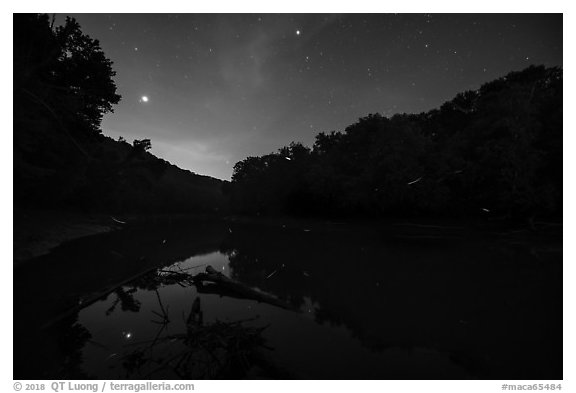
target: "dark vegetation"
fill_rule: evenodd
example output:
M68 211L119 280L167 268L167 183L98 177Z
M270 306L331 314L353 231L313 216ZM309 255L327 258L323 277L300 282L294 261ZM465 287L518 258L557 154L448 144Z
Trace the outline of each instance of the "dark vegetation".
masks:
M48 15L14 15L14 193L16 206L69 208L120 213L177 213L221 211L230 202L233 212L252 215L339 216L384 217L396 216L449 217L560 218L562 210L562 69L533 66L482 85L478 90L461 93L438 109L419 114L398 114L389 118L371 113L341 132L319 133L311 149L297 142L261 157L249 157L235 164L231 184L185 171L149 153L151 140L116 141L101 134L100 121L120 99L113 80L112 62L106 58L97 41L83 34L75 20L68 18L63 26L55 27Z
M522 71L514 72L481 86L478 90L461 93L438 109L419 114L398 114L389 118L372 113L340 132L319 133L311 149L295 142L277 152L259 157L248 157L235 165L231 184L225 186L235 211L259 215L278 214L340 216L420 216L469 217L480 216L531 219L535 217L560 218L562 210L562 69L532 66Z
M15 207L74 209L95 212L124 213L207 213L222 210L225 201L221 191L222 181L183 170L147 152L151 147L151 140L135 140L131 145L122 139L116 141L101 134L100 124L104 114L113 111L113 105L120 101L113 78L115 74L111 62L104 54L97 41L83 34L76 20L68 18L63 26L56 27L48 15L14 14L14 195Z

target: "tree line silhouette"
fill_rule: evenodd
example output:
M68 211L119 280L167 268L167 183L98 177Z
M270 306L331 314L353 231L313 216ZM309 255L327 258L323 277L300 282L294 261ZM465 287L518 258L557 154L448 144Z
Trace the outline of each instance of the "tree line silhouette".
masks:
M101 134L100 121L120 100L113 78L116 74L97 41L84 34L75 20L68 17L62 26L54 26L54 19L45 14L14 14L14 206L76 208L114 212L201 212L226 210L229 203L235 213L255 215L344 216L446 216L561 217L562 210L562 69L532 66L482 85L478 90L462 92L438 109L418 114L398 114L391 117L370 114L341 131L318 134L312 147L292 143L276 152L258 157L249 157L235 164L231 183L183 170L149 153L150 139L135 140L131 145L122 138L116 141Z
M375 113L362 118L341 132L319 133L311 148L295 142L273 153L257 157L249 157L235 164L231 183L224 185L234 210L245 214L268 215L272 214L342 216L466 216L487 215L513 218L560 217L562 210L562 69L532 66L484 84L477 90L461 93L437 109L418 114L397 114L389 118Z
M151 143L150 139L135 140L131 145L121 138L117 141L102 135L100 125L104 115L113 111L113 106L120 101L113 78L115 74L110 60L105 56L98 41L82 33L80 26L73 18L67 18L62 26L55 26L54 19L44 14L14 14L14 203L16 207L54 208L123 213L161 213L212 212L225 206L220 180L183 170L149 153Z

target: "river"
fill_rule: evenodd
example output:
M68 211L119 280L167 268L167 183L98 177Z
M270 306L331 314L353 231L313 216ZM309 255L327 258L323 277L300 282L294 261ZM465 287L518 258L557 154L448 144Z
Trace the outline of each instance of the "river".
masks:
M14 378L19 379L195 379L199 378L336 379L562 379L562 237L542 239L531 235L512 236L455 225L437 225L408 221L393 224L290 221L198 221L139 226L75 240L53 250L50 254L23 263L14 273ZM202 287L176 277L173 272L194 276L209 267L246 286L276 298L287 307L246 298L238 294Z

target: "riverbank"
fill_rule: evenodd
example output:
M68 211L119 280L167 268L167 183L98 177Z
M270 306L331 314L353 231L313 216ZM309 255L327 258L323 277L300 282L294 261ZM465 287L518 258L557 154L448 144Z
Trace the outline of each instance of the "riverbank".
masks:
M167 223L175 223L187 221L213 219L217 217L213 215L189 214L144 214L114 215L102 213L91 213L57 210L14 209L13 218L13 261L15 265L32 258L47 254L53 249L62 244L75 239L98 234L131 226L152 225Z
M103 215L50 210L28 210L15 209L13 215L13 263L17 264L23 261L46 254L59 245L68 241L113 230L117 227L109 216Z
M176 214L156 214L115 216L102 213L88 213L54 210L14 209L13 224L13 258L14 264L49 253L54 248L61 244L75 239L98 234L133 225L153 225L163 223L207 219L208 215ZM480 232L508 238L527 238L531 240L547 238L562 238L562 223L536 222L535 230L531 230L526 223L505 221L446 219L410 220L406 219L372 220L305 219L290 217L267 217L227 216L222 218L231 224L266 226L307 231L327 230L336 232L340 226L386 230L398 236L420 237L424 236L445 237L459 236L472 232L476 235ZM216 218L212 214L209 218Z
M502 237L557 238L562 236L563 226L562 221L540 221L516 220L496 218L400 218L305 218L286 216L264 216L260 217L240 215L231 215L224 218L230 224L254 225L308 231L316 230L325 231L332 231L342 227L364 229L369 228L373 230L386 231L399 235L451 235L456 234L460 235L469 234L476 236L480 234Z

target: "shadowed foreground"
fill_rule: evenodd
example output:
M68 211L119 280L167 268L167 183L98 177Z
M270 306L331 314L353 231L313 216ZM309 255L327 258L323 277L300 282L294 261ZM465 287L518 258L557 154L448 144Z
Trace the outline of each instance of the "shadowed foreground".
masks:
M15 378L119 378L167 378L439 379L562 379L562 243L558 234L532 236L526 232L490 232L462 227L411 223L369 225L290 221L291 222L204 222L128 229L74 241L15 272ZM250 297L233 287L205 290L211 284L193 285L188 278L206 270L206 266L263 296ZM259 300L278 299L276 304Z

